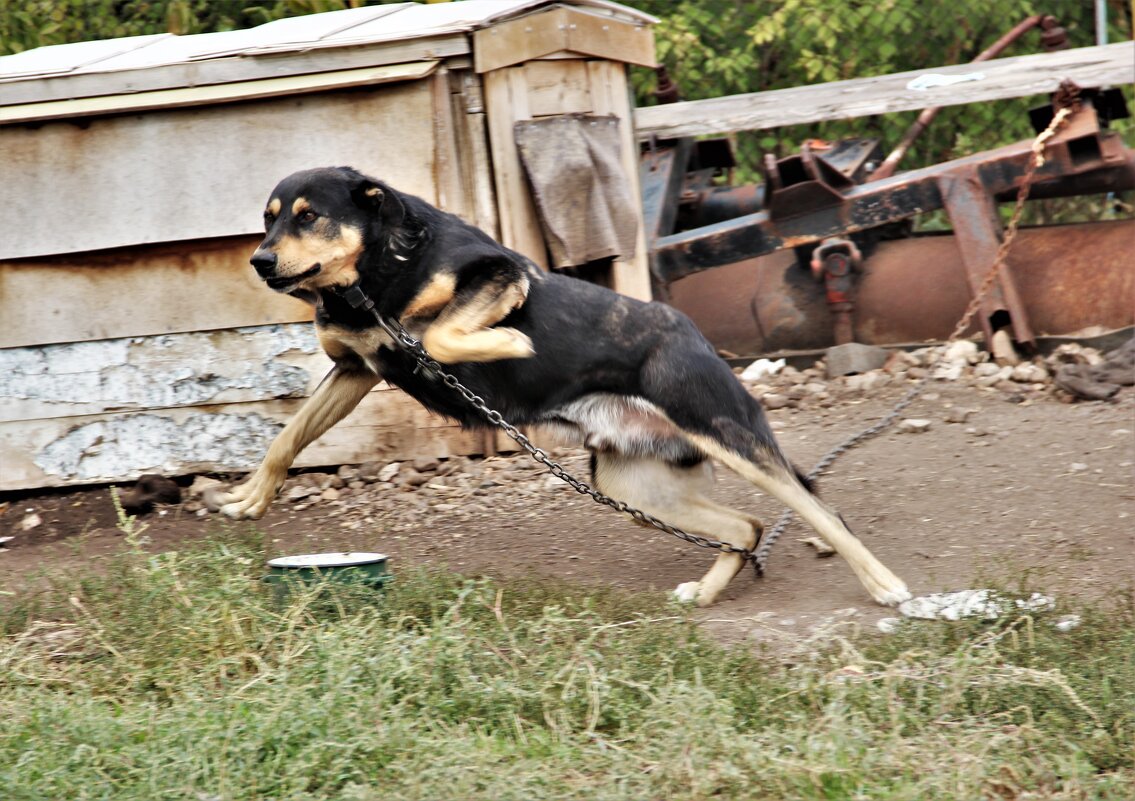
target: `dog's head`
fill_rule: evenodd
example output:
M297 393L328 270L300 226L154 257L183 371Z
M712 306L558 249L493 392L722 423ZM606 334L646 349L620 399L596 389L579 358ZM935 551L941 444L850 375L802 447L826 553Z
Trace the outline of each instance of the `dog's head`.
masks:
M270 289L283 293L337 286L350 286L358 281L359 260L367 243L382 229L383 217L390 215L384 206L401 206L384 185L350 168L341 167L308 170L295 173L282 180L273 191L264 212L266 236L249 260Z

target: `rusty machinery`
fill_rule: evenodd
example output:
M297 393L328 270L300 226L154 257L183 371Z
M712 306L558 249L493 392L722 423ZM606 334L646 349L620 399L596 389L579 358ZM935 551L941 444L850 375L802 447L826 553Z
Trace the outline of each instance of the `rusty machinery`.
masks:
M805 142L798 153L784 158L766 157L762 184L734 187L714 183L733 163L727 140L682 139L648 143L641 162L644 211L655 287L663 298L672 282L695 273L787 249L795 249L798 263L823 284L830 311L830 338L837 343L852 341L856 274L880 233L919 214L944 209L952 222L968 288L974 292L995 256L1002 234L997 202L1013 198L1031 157L1031 140L901 174L891 174L913 137L910 131L887 160L877 140L853 139L833 143ZM1081 91L1066 86L1049 107L1032 112L1034 128L1044 130L1055 106L1071 105L1077 110L1049 145L1031 192L1033 199L1125 190L1135 187L1135 152L1125 147L1117 134L1106 130L1107 121L1128 115L1120 91ZM983 305L979 320L988 344L1000 329L1028 348L1036 338L1012 274L1004 272ZM1063 33L1050 18L1036 17L1013 30L1017 34L1039 24L1050 44L1059 44ZM912 130L924 128L933 115L924 112ZM983 57L1006 44L1008 34Z

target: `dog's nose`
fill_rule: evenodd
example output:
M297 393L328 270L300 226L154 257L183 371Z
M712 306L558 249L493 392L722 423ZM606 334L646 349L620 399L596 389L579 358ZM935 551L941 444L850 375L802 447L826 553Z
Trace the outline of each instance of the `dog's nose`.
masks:
M260 277L269 277L274 271L277 264L277 256L271 252L257 249L249 260Z

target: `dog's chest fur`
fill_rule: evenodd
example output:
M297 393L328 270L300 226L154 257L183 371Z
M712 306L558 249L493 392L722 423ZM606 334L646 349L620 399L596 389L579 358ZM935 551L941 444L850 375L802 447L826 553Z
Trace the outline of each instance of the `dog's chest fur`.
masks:
M379 348L393 345L393 341L385 331L377 327L354 329L328 322L316 325L317 336L321 346L331 359L336 362L359 360L373 373L380 374L377 357Z

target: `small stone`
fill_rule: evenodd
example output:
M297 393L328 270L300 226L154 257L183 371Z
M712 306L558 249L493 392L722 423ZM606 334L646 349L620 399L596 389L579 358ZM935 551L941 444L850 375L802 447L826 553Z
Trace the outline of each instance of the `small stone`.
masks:
M763 395L762 403L766 409L773 410L782 409L789 405L789 398L784 395L773 393Z
M1022 363L1012 368L1010 376L1011 380L1022 383L1040 383L1048 380L1050 374L1042 366L1030 363Z
M378 475L383 466L380 462L370 461L359 465L359 478L368 483L373 483L379 480Z
M1070 469L1074 472L1080 472L1085 471L1089 469L1089 465L1082 463L1077 462L1070 465Z
M818 395L827 391L827 384L816 382L811 382L804 385L803 388L808 394L814 395Z
M428 482L432 478L428 475L423 474L412 468L407 468L400 471L396 478L396 483L405 487L418 487Z
M319 498L324 501L335 501L340 499L340 490L334 487L328 487L321 492Z
M950 363L954 363L963 365L974 364L980 360L979 350L977 344L968 340L960 340L950 344L946 349L943 355L943 360Z
M328 487L337 489L341 489L346 486L346 483L342 477L337 474L330 477L326 485Z
M836 550L819 537L807 537L799 541L815 549L817 558L824 558L832 556L836 554Z
M349 482L347 486L353 490L358 490L363 488L366 486L366 482L364 480L356 479Z
M912 366L906 371L905 375L910 379L918 380L928 376L928 371L925 367Z
M205 505L199 500L194 499L183 502L182 509L187 513L194 513L201 509L205 508Z
M1068 632L1080 626L1082 621L1081 616L1074 614L1069 614L1060 617L1053 622L1053 627L1061 632Z
M932 421L928 419L908 418L901 421L898 425L896 429L899 433L924 433L930 429Z
M877 620L876 627L881 633L887 634L891 634L898 630L902 623L902 619L895 617L888 617Z
M1004 368L992 362L985 362L974 365L973 369L973 375L978 378L993 376L1001 374ZM1009 371L1011 374L1011 367Z
M786 390L784 394L788 399L798 401L803 399L809 394L804 385L794 385Z
M188 496L191 498L201 497L207 488L220 486L222 482L216 479L209 477L200 475L195 477L187 492Z
M41 517L35 512L25 515L18 525L18 528L22 531L29 531L41 525L43 521Z
M391 481L398 474L403 463L396 462L392 462L381 468L376 475L378 481Z
M965 363L940 363L934 370L934 378L938 380L953 381L960 379L965 369Z
M413 468L421 473L432 472L438 469L440 462L436 457L418 457L413 460Z
M965 423L975 410L955 407L948 410L944 416L944 421L948 423Z
M825 365L827 377L831 378L858 373L865 373L882 368L887 361L889 354L886 349L859 343L848 343L827 349L825 356Z
M360 473L359 469L351 465L341 465L336 472L337 477L342 480L345 484L359 477Z
M291 502L296 503L308 498L309 496L319 494L320 490L315 487L300 484L292 487L285 495L285 499Z

